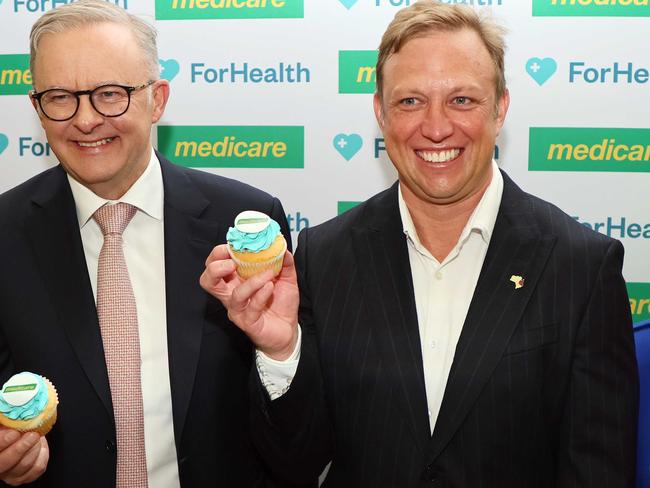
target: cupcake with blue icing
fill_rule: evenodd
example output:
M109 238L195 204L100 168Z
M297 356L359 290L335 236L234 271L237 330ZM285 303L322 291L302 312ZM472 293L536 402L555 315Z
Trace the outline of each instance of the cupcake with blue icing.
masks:
M47 434L51 429L56 421L57 415L58 396L55 388L49 380L39 375L28 372L22 372L11 377L2 387L0 391L0 424L8 428L14 429L22 432L33 431L43 435Z
M226 236L230 254L237 267L237 273L241 278L246 279L268 269L273 269L276 275L281 271L284 255L287 248L287 244L282 234L278 223L262 212L249 210L241 213L235 218L234 227L230 227Z

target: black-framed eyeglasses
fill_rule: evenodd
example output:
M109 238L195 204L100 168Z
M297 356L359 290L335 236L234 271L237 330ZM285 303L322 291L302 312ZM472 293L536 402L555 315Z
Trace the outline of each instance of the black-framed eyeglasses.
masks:
M129 108L132 93L143 89L153 84L156 80L153 80L137 87L113 84L102 85L90 90L71 91L63 89L49 89L41 92L31 91L30 96L37 101L42 112L48 119L55 121L66 121L72 119L78 111L81 95L89 95L91 106L101 115L107 117L117 117L123 115Z

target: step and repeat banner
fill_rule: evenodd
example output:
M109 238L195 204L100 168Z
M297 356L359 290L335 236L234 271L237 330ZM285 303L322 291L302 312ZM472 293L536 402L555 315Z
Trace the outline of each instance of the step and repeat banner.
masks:
M321 223L390 185L396 178L371 108L375 79L374 64L381 35L396 12L413 0L109 0L154 23L159 32L160 75L171 82L171 100L153 136L158 148L176 163L242 180L282 198L294 238L301 229ZM512 100L508 117L494 153L499 165L526 190L555 203L584 225L622 241L626 250L625 273L635 324L650 320L650 55L646 45L650 28L649 0L444 0L489 10L508 29L507 78ZM28 66L28 36L31 25L41 14L70 0L0 0L0 193L56 163L27 97L32 82Z

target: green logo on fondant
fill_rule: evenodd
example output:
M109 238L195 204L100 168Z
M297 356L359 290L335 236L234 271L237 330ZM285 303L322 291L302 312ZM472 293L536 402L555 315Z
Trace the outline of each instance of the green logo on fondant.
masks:
M8 386L4 389L3 393L7 393L23 391L29 391L34 390L38 387L36 383L32 383L32 384L9 386Z

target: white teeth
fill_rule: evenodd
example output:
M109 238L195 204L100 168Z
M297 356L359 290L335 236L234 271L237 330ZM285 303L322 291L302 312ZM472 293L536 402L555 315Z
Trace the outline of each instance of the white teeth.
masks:
M108 143L112 141L114 138L107 138L92 142L87 142L77 141L78 145L82 147L97 147Z
M446 162L450 160L455 159L460 153L460 149L449 149L451 150L437 151L417 151L416 154L421 158L429 162Z

